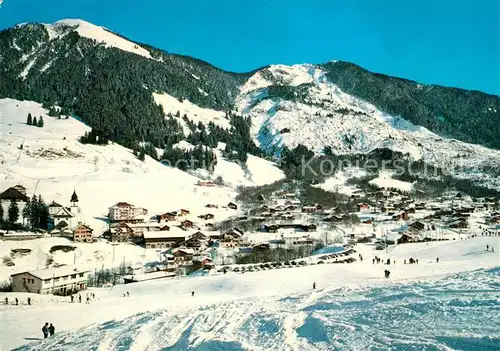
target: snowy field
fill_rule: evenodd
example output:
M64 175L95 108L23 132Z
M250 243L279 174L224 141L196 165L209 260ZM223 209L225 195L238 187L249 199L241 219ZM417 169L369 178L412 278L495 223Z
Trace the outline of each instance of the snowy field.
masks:
M240 274L232 273L187 279L147 282L118 286L111 289L95 289L96 299L89 304L70 303L68 298L33 295L33 306L25 306L26 294L0 294L0 299L19 297L23 305L0 305L0 319L2 323L1 349L26 350L264 350L357 350L364 349L497 350L500 345L500 323L497 317L500 298L500 276L499 237L479 237L468 240L400 245L386 256L397 261L394 266L373 265L371 259L374 253L386 258L384 253L372 251L368 246L357 245L356 249L365 255L365 261L342 265L322 265ZM40 342L41 327L46 321L56 325L56 336ZM411 256L419 259L419 264L405 265L400 261ZM383 278L383 271L388 268L392 273L389 279ZM496 252L485 251L485 245L495 246ZM317 291L311 291L313 281L317 283ZM125 291L130 291L130 297L122 297Z

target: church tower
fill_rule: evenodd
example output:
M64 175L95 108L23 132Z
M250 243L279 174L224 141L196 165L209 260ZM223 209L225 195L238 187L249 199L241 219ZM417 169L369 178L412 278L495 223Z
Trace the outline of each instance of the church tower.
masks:
M70 204L71 202L71 207L70 207L72 214L76 215L80 213L79 202L78 195L77 197L76 191L74 191L71 197Z

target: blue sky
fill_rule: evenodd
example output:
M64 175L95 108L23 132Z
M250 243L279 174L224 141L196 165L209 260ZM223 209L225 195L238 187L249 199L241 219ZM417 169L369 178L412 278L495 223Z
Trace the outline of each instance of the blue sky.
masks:
M186 54L209 62L223 69L240 72L247 71L272 63L320 63L335 59L353 62L370 70L428 83L479 90L500 96L500 1L434 0L365 1L357 0L300 0L265 1L261 0L175 0L4 0L0 13L0 29L22 22L40 22L49 23L64 18L81 18L120 33L133 40L150 44L173 53Z

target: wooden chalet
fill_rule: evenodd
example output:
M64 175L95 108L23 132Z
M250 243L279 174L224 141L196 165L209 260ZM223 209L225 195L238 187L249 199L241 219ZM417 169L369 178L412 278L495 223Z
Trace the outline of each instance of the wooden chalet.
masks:
M227 206L229 209L236 210L238 209L238 207L235 203L231 202L227 204Z

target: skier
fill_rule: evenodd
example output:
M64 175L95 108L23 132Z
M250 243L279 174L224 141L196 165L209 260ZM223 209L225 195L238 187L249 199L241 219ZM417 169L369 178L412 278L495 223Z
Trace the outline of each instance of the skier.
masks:
M27 301L28 305L31 305L31 298L29 297L28 296Z
M89 304L90 302L90 298L88 295L86 298L86 303Z
M92 297L95 301L95 293L92 293Z
M49 327L48 326L48 331L51 337L52 336L53 336L55 332L55 328L52 323L51 323Z
M486 251L489 251L489 245L486 245Z
M16 296L15 300L15 304L18 305L18 299Z
M70 297L71 299L72 304L74 301L74 297L72 294Z
M128 290L126 294L127 296L128 297L129 297L129 293Z
M439 257L436 258L436 263L439 263Z
M313 285L313 290L317 289L316 288L316 282L314 282Z
M82 298L80 294L79 296L79 303L83 302L82 301Z
M5 300L5 304L8 305L8 299L6 296Z
M195 292L193 290L191 293L191 296L194 296Z
M46 338L47 338L49 333L48 326L49 328L49 324L48 322L42 327L42 331L45 339Z
M389 278L390 274L390 271L389 270L385 270L385 277L388 278Z
M375 264L375 258L372 259L372 264Z

